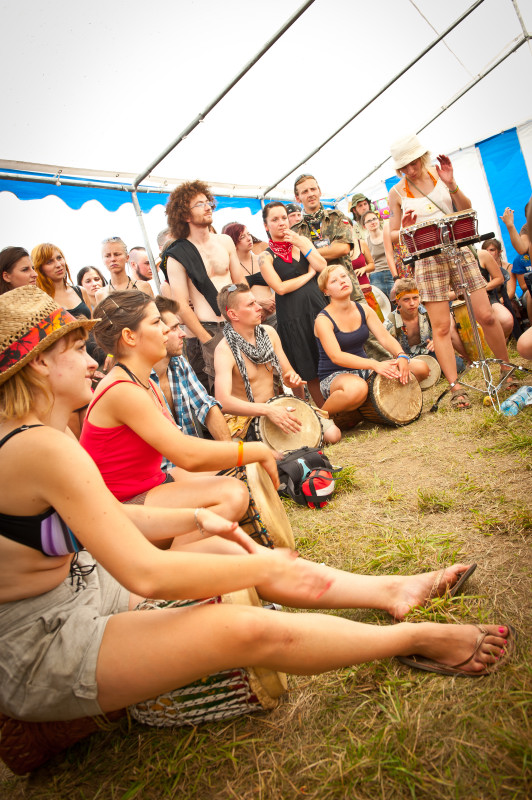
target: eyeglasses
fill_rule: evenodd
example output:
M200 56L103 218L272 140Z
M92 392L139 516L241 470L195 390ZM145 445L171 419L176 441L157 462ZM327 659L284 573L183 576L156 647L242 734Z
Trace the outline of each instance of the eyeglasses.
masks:
M102 239L102 244L109 243L107 242L117 241L122 242L122 241L121 237L115 236L111 237L109 237L103 240Z
M238 288L236 284L232 284L228 286L227 287L227 293L229 294L237 290L237 288Z
M206 206L208 206L212 209L216 208L215 207L215 203L212 201L200 201L192 206L191 205L191 209L196 208L202 208Z

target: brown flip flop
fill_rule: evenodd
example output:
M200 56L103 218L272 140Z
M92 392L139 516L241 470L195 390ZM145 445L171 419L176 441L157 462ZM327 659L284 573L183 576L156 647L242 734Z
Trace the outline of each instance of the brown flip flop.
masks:
M502 664L507 662L514 649L516 634L515 630L511 625L506 624L508 631L507 638L508 644L503 656L497 664L490 665L486 665L485 669L477 672L470 672L462 668L471 661L472 661L487 635L489 635L488 631L481 625L475 625L479 632L472 654L464 661L454 666L450 666L418 655L406 656L398 656L397 659L403 664L412 668L447 676L465 677L476 678L483 677L497 670Z
M448 587L443 594L439 595L438 590L439 585L443 577L446 568L444 568L438 572L435 579L431 590L427 598L427 602L438 597L454 597L475 571L477 567L477 563L473 563L467 570L462 573L457 581L452 587Z

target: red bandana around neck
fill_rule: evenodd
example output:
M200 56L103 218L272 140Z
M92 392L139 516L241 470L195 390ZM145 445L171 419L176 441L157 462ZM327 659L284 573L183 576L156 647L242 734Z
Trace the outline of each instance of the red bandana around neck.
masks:
M276 242L269 239L269 245L270 249L284 261L287 263L292 263L292 251L293 245L289 242Z

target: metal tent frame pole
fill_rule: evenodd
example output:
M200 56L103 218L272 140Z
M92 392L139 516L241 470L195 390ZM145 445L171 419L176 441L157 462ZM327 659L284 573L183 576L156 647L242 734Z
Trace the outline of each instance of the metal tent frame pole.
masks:
M344 123L324 141L297 164L275 182L269 186L264 191L264 196L315 155L344 129L358 116L376 100L399 79L417 63L474 11L485 1L483 0L477 0L471 6L444 31L437 37L398 73L389 81L371 98L360 108Z
M316 0L307 0L265 44L262 48L243 68L221 92L185 128L149 166L135 177L133 184L133 190L137 187L163 159L179 145L207 116L215 107L261 58L313 3Z
M531 34L526 34L505 54L487 69L480 73L474 80L470 82L454 97L446 104L415 133L419 134L445 112L475 86L501 64L511 55L515 53L521 46L532 39ZM347 192L334 201L337 202L353 193L358 186L369 178L390 160L390 155L363 177L358 180Z
M231 81L181 132L145 169L136 176L129 190L131 192L132 200L143 235L151 267L158 290L160 290L160 285L154 259L143 218L143 214L136 193L139 185L157 166L168 155L195 129L230 91L299 18L316 0L308 0L298 8L284 24L264 45L261 49L242 69Z

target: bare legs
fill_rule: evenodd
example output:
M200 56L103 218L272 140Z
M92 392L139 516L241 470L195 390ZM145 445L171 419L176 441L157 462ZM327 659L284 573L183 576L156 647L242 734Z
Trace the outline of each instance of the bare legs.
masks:
M96 673L99 690L98 699L103 711L110 711L173 689L216 671L246 664L260 666L297 674L311 674L397 655L419 654L450 665L457 664L471 656L479 631L473 626L441 625L433 623L403 623L393 626L372 626L322 614L292 614L234 605L211 605L179 609L127 612L111 617L107 623L99 653ZM479 671L496 662L504 646L507 628L488 626L489 634L467 669L472 672Z
M448 301L435 301L433 302L424 302L428 313L432 329L434 347L438 361L445 376L449 383L456 383L457 377L456 360L450 334L451 319Z
M249 504L249 494L246 485L241 481L232 477L218 476L207 477L193 474L176 467L172 472L175 482L156 487L148 492L145 505L149 506L186 508L205 507L231 521L238 521L244 516Z
M329 397L323 404L323 410L327 411L330 416L346 410L354 410L364 403L368 394L368 386L365 380L357 375L348 373L337 376L331 383L331 389Z

